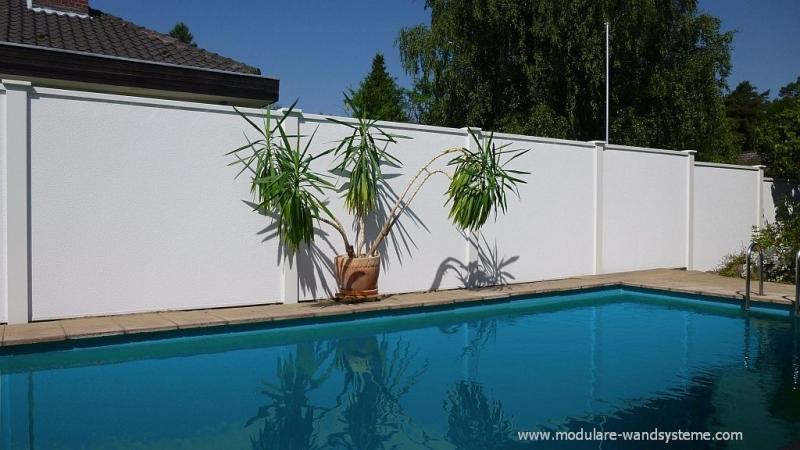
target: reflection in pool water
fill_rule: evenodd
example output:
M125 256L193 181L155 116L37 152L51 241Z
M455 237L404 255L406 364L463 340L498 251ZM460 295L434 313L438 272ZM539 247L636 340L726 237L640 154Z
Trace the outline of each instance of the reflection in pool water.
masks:
M133 448L372 449L388 448L475 449L500 448L598 448L599 442L521 443L516 431L593 429L611 431L742 431L744 442L675 442L667 448L779 448L800 443L800 332L786 311L754 311L746 317L737 306L643 292L608 289L487 305L276 328L239 328L211 334L173 334L136 342L114 339L83 341L77 348L63 345L13 350L0 357L0 448L85 449ZM601 448L641 448L643 443L606 441Z

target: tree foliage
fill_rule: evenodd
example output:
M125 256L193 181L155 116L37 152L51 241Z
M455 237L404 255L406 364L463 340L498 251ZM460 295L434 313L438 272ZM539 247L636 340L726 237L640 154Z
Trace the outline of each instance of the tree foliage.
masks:
M756 151L756 130L764 118L769 102L768 98L769 94L768 90L761 93L748 81L742 81L737 86L724 100L728 118L729 118L734 136L739 144L741 152L749 152Z
M192 46L197 46L193 35L190 31L188 26L183 22L177 22L169 33L170 36L184 43L188 44Z
M345 101L347 107L356 118L358 112L364 117L374 120L381 120L405 122L408 118L405 112L403 90L399 88L394 78L391 77L386 68L383 54L377 53L373 59L371 71L360 84L357 90L351 92L350 96L351 102ZM358 106L359 112L348 105L349 102Z
M719 19L698 12L697 0L658 1L532 0L486 0L480 1L426 0L426 5L431 11L431 24L402 29L397 40L405 70L414 77L413 107L420 122L454 127L479 126L488 129L584 140L603 138L605 66L603 22L610 21L612 32L611 140L615 143L678 149L697 149L702 159L725 161L736 157L721 95L730 67L731 32L721 32Z
M798 76L796 80L787 84L780 89L779 94L780 99L796 99L800 98L800 76Z
M758 142L762 163L767 166L767 174L774 177L787 179L800 180L800 97L793 98L787 97L774 101L767 109L766 115L757 133Z
M770 281L789 282L794 282L795 255L800 247L800 203L786 197L776 205L776 219L774 223L768 223L762 228L753 232L753 240L759 243L766 251L765 271Z

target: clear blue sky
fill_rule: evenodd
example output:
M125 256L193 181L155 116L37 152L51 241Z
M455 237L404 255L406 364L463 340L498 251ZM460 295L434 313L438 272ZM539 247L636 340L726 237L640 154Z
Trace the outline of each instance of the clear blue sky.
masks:
M119 0L90 0L91 6L165 33L178 21L186 22L201 47L261 68L264 75L281 79L281 104L286 105L300 97L299 107L308 113L343 114L342 90L358 84L368 71L375 52L384 53L389 71L406 87L410 80L402 71L395 42L399 28L430 22L429 13L424 8L424 0L366 0L269 2L261 0L157 0L141 1ZM800 0L700 0L700 8L722 19L724 30L736 29L733 53L733 70L728 82L732 89L741 80L750 80L761 90L770 89L775 96L779 88L800 75Z

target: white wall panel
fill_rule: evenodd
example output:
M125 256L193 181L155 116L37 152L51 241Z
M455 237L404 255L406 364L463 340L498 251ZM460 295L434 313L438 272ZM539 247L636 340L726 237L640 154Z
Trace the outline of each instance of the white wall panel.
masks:
M778 199L773 197L773 194L777 189L775 181L765 180L762 186L763 204L763 220L765 224L775 222L776 213L775 208Z
M0 89L0 175L2 175L2 180L0 180L0 322L7 322L7 316L7 248L6 235L7 237L6 202L7 198L6 187L6 97L4 89Z
M763 217L765 223L774 223L776 219L776 207L785 199L790 199L795 202L800 202L800 185L793 181L788 180L768 179L763 182Z
M242 143L243 120L231 111L197 110L168 102L128 103L121 97L109 96L94 100L43 94L31 101L31 165L32 299L34 319L274 302L280 298L281 276L277 266L276 241L262 242L266 221L242 203L250 198L247 179L234 180L237 169L226 166L230 159L222 155Z
M385 293L426 290L433 288L443 289L460 287L457 273L448 269L457 261L463 261L466 254L466 241L456 228L450 224L444 205L448 179L441 175L433 175L410 205L410 214L403 214L383 246L381 274L378 287ZM463 147L466 143L466 135L460 130L425 127L400 127L387 124L382 128L388 133L406 136L411 139L401 139L391 147L391 153L403 163L402 169L384 167L383 171L393 197L401 195L411 178L436 154L449 147ZM302 299L328 297L337 291L331 265L332 257L345 251L339 234L325 225L321 230L326 235L309 250L302 250L299 266ZM317 130L311 149L315 153L333 147L337 141L349 133L345 127L330 122L319 116L308 115L305 122L303 134L308 135ZM350 240L355 240L353 219L345 212L340 193L330 196L333 211L347 227L351 227ZM376 236L386 214L395 202L387 200L382 212L371 218L367 236L370 241ZM316 167L322 170L335 166L333 155L319 159ZM444 168L447 158L442 158L431 169Z
M604 154L603 193L603 257L602 268L605 273L665 267L685 267L686 237L687 156L679 153L673 154L640 151L607 149Z
M755 192L757 184L758 171L752 170L696 165L695 170L695 195L694 262L696 270L712 270L718 266L725 255L735 253L746 248L750 240L752 229L756 224L755 210L756 206Z
M519 140L497 139L497 145L511 144L506 149L531 149L528 153L514 161L514 167L531 173L523 179L528 183L520 185L520 196L509 195L508 213L491 219L484 227L478 241L481 266L488 281L521 282L558 278L592 273L593 248L593 145L584 146Z

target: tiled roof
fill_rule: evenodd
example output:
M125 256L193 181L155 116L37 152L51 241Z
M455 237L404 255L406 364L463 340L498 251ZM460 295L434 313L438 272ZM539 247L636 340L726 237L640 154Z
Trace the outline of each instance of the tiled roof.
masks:
M761 163L761 157L757 151L747 151L745 152L741 152L738 157L738 163L744 165L757 165Z
M240 73L260 75L260 70L214 53L181 42L169 36L137 25L101 11L90 8L88 16L62 14L29 9L25 0L0 0L0 41L49 48L83 52L123 58Z

